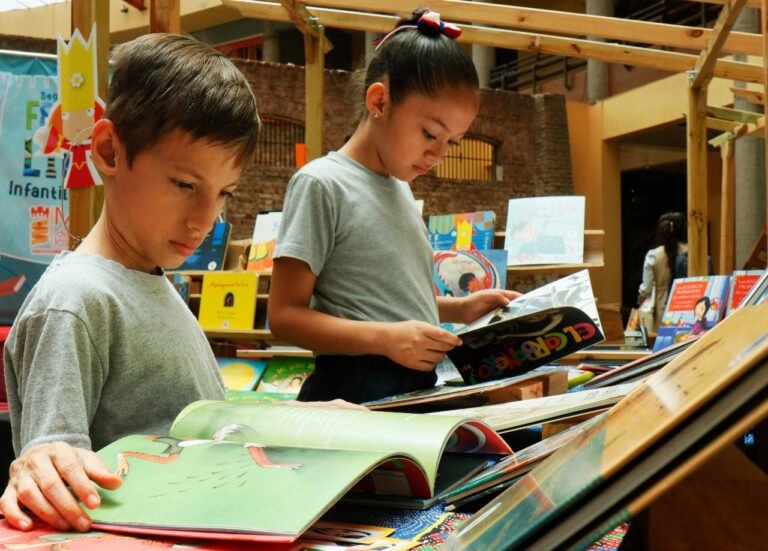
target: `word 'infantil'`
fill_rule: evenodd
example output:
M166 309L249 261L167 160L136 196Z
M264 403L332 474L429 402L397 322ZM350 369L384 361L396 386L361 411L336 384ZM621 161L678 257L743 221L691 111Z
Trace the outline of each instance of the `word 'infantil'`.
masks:
M8 194L12 196L23 197L30 197L38 199L48 199L56 201L63 200L67 200L67 189L61 189L60 185L42 186L36 185L29 182L23 185L14 183L11 179L8 188Z

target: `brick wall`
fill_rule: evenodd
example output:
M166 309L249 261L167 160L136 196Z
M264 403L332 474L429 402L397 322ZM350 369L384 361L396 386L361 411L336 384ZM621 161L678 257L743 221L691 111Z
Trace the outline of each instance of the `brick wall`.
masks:
M508 198L541 195L571 194L573 190L564 97L555 95L522 95L509 92L483 90L480 111L469 132L499 145L498 161L501 166L502 180L495 182L458 181L441 181L430 175L419 177L412 184L415 197L425 200L424 215L489 209L497 213L499 229L506 224L506 207ZM302 123L304 119L304 69L300 66L243 61L237 61L238 65L250 82L258 99L260 113L289 119ZM233 239L250 238L256 213L261 210L281 208L285 188L294 169L254 166L245 173L236 199L229 204L227 215L233 226ZM337 150L354 128L357 107L348 71L326 71L324 112L325 116L324 151Z

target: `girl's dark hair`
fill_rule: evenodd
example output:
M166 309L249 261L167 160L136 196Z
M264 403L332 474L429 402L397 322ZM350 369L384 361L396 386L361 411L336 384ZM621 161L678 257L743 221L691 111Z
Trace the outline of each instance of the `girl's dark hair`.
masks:
M446 89L465 87L472 89L479 89L479 81L476 69L471 59L462 47L453 39L430 27L425 26L421 28L408 28L389 35L381 42L367 66L363 83L363 94L374 83L389 78L389 97L393 104L402 103L410 94L417 93L434 97ZM425 8L419 8L413 12L411 18L400 20L395 28L403 26L415 26L422 15L429 10Z
M707 296L701 296L696 302L694 306L694 307L703 302L704 303L706 307L706 311L710 310L711 305L711 301L709 297Z
M113 122L117 134L126 147L127 160L129 167L137 154L150 148L175 129L186 131L195 139L206 138L214 143L235 148L237 164L244 166L252 160L255 151L260 125L255 97L246 78L225 55L206 44L186 35L156 33L145 35L117 47L113 56L114 63L105 116Z
M659 218L657 226L657 238L660 245L663 245L666 255L671 274L675 275L675 261L677 256L680 243L687 243L687 220L685 215L680 212L667 212Z

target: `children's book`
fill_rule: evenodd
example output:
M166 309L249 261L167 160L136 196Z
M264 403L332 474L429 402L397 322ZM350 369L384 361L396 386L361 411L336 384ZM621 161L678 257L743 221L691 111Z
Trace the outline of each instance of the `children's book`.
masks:
M428 227L431 244L434 250L470 250L474 249L485 250L493 249L493 240L496 224L496 214L492 211L479 211L477 212L436 215L430 216L428 220Z
M454 463L464 464L469 456L485 464L490 456L506 456L512 451L502 438L483 423L454 416L431 416L340 408L220 401L198 401L182 410L167 435L132 435L118 440L97 452L110 469L122 475L122 485L116 491L101 490L102 506L90 512L96 529L182 536L279 542L294 540L349 490L424 498L432 497L438 484L448 483L442 472L455 472Z
M641 383L635 382L603 388L571 392L564 394L513 402L429 413L429 415L459 415L482 420L498 432L503 433L538 424L554 422L604 411L621 400Z
M249 391L254 389L259 382L267 366L266 360L258 359L246 359L227 357L215 357L219 367L219 371L227 390L242 391Z
M427 389L405 393L362 404L372 410L393 411L424 412L448 410L494 404L564 393L568 387L568 369L554 367L542 367L542 368L514 377L466 386L438 386Z
M275 211L261 213L257 215L252 238L252 242L249 251L247 269L251 271L262 271L271 269L273 265L273 256L283 212Z
M604 340L604 336L587 270L582 270L539 288L512 301L506 306L488 314L459 331L463 344L448 352L448 356L459 371L467 384L514 376L551 362L583 348Z
M223 270L231 231L231 223L224 221L218 221L214 223L213 228L198 248L177 270Z
M189 304L190 296L190 292L191 276L180 273L175 273L171 274L166 274L169 280L177 291L184 302Z
M206 273L203 278L198 320L204 329L253 330L256 304L257 280L257 274L245 271L243 272L216 272Z
M732 273L729 288L725 314L726 317L741 306L742 302L747 296L760 279L765 270L737 270Z
M509 266L541 264L579 264L583 263L584 236L585 198L581 196L550 196L546 197L534 197L509 200L508 206L504 248L509 252L508 261Z
M637 514L681 479L768 414L768 333L768 304L740 309L700 338L680 356L633 391L580 436L560 449L479 511L473 519L446 540L445 549L581 549L612 528Z
M303 383L312 372L314 368L314 359L305 357L275 356L270 359L265 372L256 390L260 392L279 393L297 395Z
M433 251L433 277L437 296L445 296L464 297L476 291L486 289L506 289L507 260L507 251L501 249L473 250L466 251Z
M707 331L720 321L723 316L731 276L722 276L718 275L681 278L673 280L670 292L654 345L653 351L658 351L670 345L693 337Z

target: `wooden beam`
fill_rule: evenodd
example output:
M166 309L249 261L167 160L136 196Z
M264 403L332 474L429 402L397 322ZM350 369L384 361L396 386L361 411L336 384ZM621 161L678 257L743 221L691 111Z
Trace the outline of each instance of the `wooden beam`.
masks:
M761 9L760 14L763 43L763 81L768 83L768 53L768 0L761 0ZM764 131L763 135L764 141L764 159L768 161L768 125L764 125L765 119L763 117ZM763 112L768 116L768 94L763 94ZM765 180L764 185L768 191L768 163L764 161L765 169ZM768 216L768 201L766 201L765 210Z
M733 95L739 97L750 103L762 106L764 101L763 92L741 88L731 87L730 90L735 94Z
M596 42L583 39L566 38L470 25L464 25L460 42L584 59L594 59L611 63L652 68L674 72L681 72L694 69L698 57L691 54ZM393 29L397 17L312 7L312 13L316 15L319 23L327 27L369 31L381 33ZM762 82L763 72L760 65L718 59L715 65L714 76L728 79L750 82ZM286 14L277 15L274 10L276 3L263 1L223 0L224 5L238 9L244 16L263 20L288 21Z
M180 0L151 0L150 9L150 32L181 33L180 10Z
M332 49L332 44L325 38L324 33L320 28L316 17L301 3L296 0L280 0L280 3L288 15L290 20L303 35L315 39L316 43L321 45L324 49L323 53L326 53ZM307 44L305 39L305 48Z
M687 121L687 179L688 231L688 276L700 276L707 275L708 270L707 261L708 247L707 234L707 167L706 116L706 100L707 92L706 88L699 88L689 87L688 94L689 103Z
M763 115L760 113L729 108L713 106L707 106L706 110L708 114L720 119L733 121L741 123L756 123Z
M755 123L748 123L743 133L741 133L739 137L743 136L746 137L750 136L761 137L765 137L765 116L761 116Z
M713 117L706 117L706 128L716 130L723 132L729 132L733 131L737 128L742 125L742 123L726 120L720 119Z
M728 3L730 0L691 0L691 1L700 2L698 3L717 4L722 5ZM747 0L746 5L748 7L759 9L761 8L761 0Z
M733 139L728 139L721 144L720 149L722 164L721 191L720 251L717 274L730 274L734 271L735 225L735 161L733 147Z
M711 29L567 12L460 0L433 0L426 2L414 0L331 0L298 0L313 8L320 7L395 14L400 15L410 13L417 7L425 5L438 12L446 21L461 21L481 25L572 36L587 36L692 50L701 50L706 47L712 33ZM762 55L761 35L753 33L733 33L722 46L723 52Z
M695 74L690 86L694 88L699 88L707 85L712 78L714 73L714 67L723 45L746 1L747 0L730 0L728 3L724 4L719 15L712 32L709 37L706 46L699 56L694 70Z
M108 82L109 39L109 8L108 3L95 0L71 0L71 23L72 31L79 29L84 39L88 40L94 23L96 31L98 86L99 94L104 100L107 96ZM103 186L95 186L87 188L76 188L67 190L69 198L69 217L70 249L74 249L79 243L79 239L85 237L93 226L100 215L103 202Z
M325 34L323 25L317 25L316 30L316 36L304 35L306 68L305 73L305 141L307 148L307 159L311 160L323 156L324 94L324 48Z

